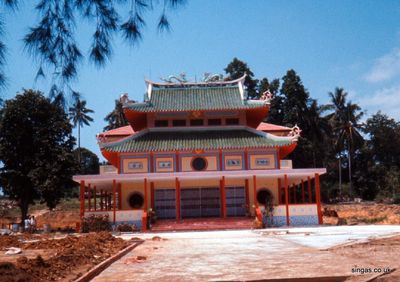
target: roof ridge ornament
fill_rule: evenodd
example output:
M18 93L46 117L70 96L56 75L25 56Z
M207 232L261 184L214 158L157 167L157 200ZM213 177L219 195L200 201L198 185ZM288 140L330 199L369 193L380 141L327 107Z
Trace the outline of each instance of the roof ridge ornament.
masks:
M206 72L205 71L202 81L205 82L213 82L224 81L224 78L222 74L213 74Z
M186 74L182 73L182 74L178 76L174 75L171 75L166 78L161 78L162 82L156 82L146 79L145 80L148 87L151 86L172 87L179 86L209 86L207 85L216 86L227 86L236 84L240 84L244 85L244 81L247 75L246 72L242 77L232 80L226 80L229 78L223 78L223 75L219 74L210 75L209 73L204 73L209 75L204 77L202 81L197 82L191 82L186 79ZM203 80L207 79L207 81Z
M182 84L188 82L186 77L186 73L182 73L178 75L180 76L174 75L170 75L166 78L159 78L163 81L169 83L174 83L173 79L174 80Z
M266 103L270 103L273 97L273 95L268 88L267 90L263 92L260 98L260 100L266 101L264 102Z
M299 140L298 139L301 135L302 130L301 130L297 124L295 124L295 126L291 128L291 130L288 134L288 136L293 137L294 142L295 141Z

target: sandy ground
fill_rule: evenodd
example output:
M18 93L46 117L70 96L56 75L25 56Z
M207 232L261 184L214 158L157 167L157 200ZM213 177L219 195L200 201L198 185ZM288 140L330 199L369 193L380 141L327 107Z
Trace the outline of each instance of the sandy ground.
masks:
M400 226L348 226L301 228L228 231L202 232L175 232L155 234L133 234L147 241L116 262L93 280L96 281L240 281L273 279L319 277L318 281L323 281L329 277L336 277L340 280L359 279L363 281L372 276L368 273L354 273L354 266L388 268L392 269L398 267L393 259L384 261L380 259L385 255L385 250L381 251L378 243L374 254L367 250L364 255L350 251L352 248L346 249L345 245L372 240L380 237L400 235ZM394 252L400 253L400 247L389 242L386 246ZM154 235L163 239L153 240ZM359 247L360 252L367 248ZM132 236L126 235L122 237L128 238Z

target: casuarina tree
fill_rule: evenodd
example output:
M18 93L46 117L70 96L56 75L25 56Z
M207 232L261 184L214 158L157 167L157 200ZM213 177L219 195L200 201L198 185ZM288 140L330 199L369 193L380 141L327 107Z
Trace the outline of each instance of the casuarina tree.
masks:
M0 158L3 166L0 170L0 175L4 193L12 199L17 201L21 211L21 220L26 219L29 205L34 204L36 200L46 203L49 208L54 208L67 190L73 185L72 176L76 169L72 151L75 139L71 136L72 127L66 114L62 108L52 103L39 92L31 90L25 90L13 99L5 101L0 117Z

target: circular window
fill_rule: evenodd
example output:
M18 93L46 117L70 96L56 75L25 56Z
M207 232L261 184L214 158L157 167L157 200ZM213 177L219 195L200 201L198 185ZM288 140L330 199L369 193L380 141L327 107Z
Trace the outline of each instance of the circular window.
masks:
M128 199L129 204L131 208L140 208L142 207L144 203L144 199L142 195L142 194L136 192L136 193L131 194Z
M272 193L267 189L262 189L257 192L257 199L258 203L265 205L268 203L272 203L273 197Z
M199 157L192 159L192 166L194 170L201 171L205 169L207 165L207 163L205 159L200 157Z

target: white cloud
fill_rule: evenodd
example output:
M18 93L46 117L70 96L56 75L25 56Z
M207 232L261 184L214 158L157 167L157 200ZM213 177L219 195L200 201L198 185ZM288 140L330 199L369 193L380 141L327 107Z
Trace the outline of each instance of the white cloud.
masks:
M358 102L362 108L367 110L369 115L375 114L379 110L386 114L390 117L397 119L395 120L400 120L400 85L395 86L381 89L369 96L365 96L358 99Z
M365 75L365 79L369 82L373 83L390 80L395 77L400 75L400 48L395 48L389 53L375 60L374 64L367 74Z

